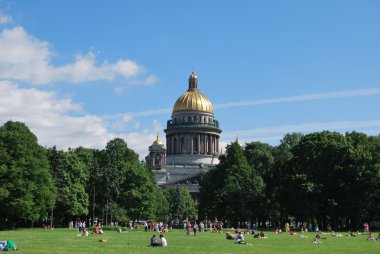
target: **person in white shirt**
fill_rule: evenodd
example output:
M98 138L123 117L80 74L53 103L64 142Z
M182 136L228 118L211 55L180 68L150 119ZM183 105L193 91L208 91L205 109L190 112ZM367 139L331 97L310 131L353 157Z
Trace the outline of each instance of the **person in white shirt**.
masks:
M167 247L167 241L161 233L160 238L161 242L160 246L163 247Z
M241 244L246 244L246 242L244 240L244 236L239 230L239 232L236 238L236 243Z

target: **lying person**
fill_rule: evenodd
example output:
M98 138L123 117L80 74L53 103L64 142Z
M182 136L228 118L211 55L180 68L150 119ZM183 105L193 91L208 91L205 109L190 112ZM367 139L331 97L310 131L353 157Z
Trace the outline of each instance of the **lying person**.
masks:
M234 240L236 237L236 235L232 235L231 233L227 232L226 235L226 239L230 240Z
M0 241L0 251L14 251L18 250L17 246L16 245L13 241L9 240L7 241Z

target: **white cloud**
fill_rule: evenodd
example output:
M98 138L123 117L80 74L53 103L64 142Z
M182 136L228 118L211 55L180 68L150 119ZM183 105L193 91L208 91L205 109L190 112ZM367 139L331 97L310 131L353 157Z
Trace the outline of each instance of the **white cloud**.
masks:
M0 25L4 25L7 24L12 23L13 19L12 21L12 17L0 12Z
M120 86L116 87L114 87L113 90L116 94L120 95L124 94L125 90L125 88Z
M368 89L363 89L340 91L335 92L319 93L294 96L277 98L267 99L254 100L231 102L214 105L218 109L222 108L226 108L246 106L269 104L283 103L303 101L310 101L326 99L342 98L349 97L367 96L380 95L380 88L366 88Z
M35 88L20 88L15 83L8 81L0 81L0 125L4 124L8 120L24 122L38 138L39 144L49 147L56 145L60 149L74 148L80 146L103 149L107 142L113 138L120 137L125 139L129 147L135 150L139 154L141 160L148 152L148 146L151 145L158 130L162 130L161 126L156 122L153 123L153 130L149 130L124 134L115 134L108 130L106 124L102 118L92 115L84 114L81 105L73 102L70 98L61 98L55 92L42 91ZM132 118L125 116L120 120L127 124ZM75 112L75 117L69 114ZM76 115L83 114L80 116Z
M351 131L355 130L360 131L360 129L376 128L380 128L380 120L370 120L366 121L346 121L324 122L307 123L301 124L289 125L285 125L274 127L269 127L259 128L247 130L242 130L226 131L222 133L224 138L230 137L231 138L236 137L237 133L241 137L249 137L253 138L263 136L261 135L276 134L283 134L295 132L307 133L327 130L334 131Z
M156 138L156 134L153 132L132 132L130 133L118 135L118 137L123 138L127 143L128 147L132 148L134 151L140 155L140 160L143 160L148 153L148 149L150 145L152 145L153 142Z
M21 27L15 27L11 29L4 29L0 34L0 79L6 79L23 81L35 84L45 84L63 81L73 83L78 83L99 80L113 80L117 78L129 79L131 83L140 84L151 85L156 82L157 78L153 75L146 77L141 77L146 71L141 65L134 61L126 59L120 59L114 63L110 63L106 60L101 63L98 63L96 56L92 51L85 54L77 54L73 63L57 66L52 64L53 57L57 55L52 51L50 43L46 41L42 41L30 35Z
M251 106L268 104L287 103L291 102L308 101L327 99L334 99L341 98L352 97L373 96L380 95L380 88L366 88L364 89L348 90L342 91L322 93L309 94L294 96L277 98L265 99L242 101L230 102L219 104L214 105L214 108L219 109L236 107ZM135 112L130 112L124 113L136 117L145 116L149 116L166 114L170 114L173 108L159 108L157 109L147 110ZM114 114L116 115L103 116L106 118L112 118L119 117L124 114Z
M146 78L142 80L132 80L131 83L134 84L141 85L145 85L149 86L155 84L158 80L158 79L155 75L151 75Z
M285 134L290 133L297 132L301 133L306 134L314 132L319 132L327 130L330 131L334 131L342 133L354 131L362 132L368 135L380 135L380 120L368 120L366 121L346 121L324 122L307 123L290 125L285 125L274 127L268 127L245 130L224 131L222 137L223 141L219 141L224 144L235 140L237 134L239 135L239 139L242 144L247 142L258 141L268 143L274 145L278 145L280 140L284 137Z

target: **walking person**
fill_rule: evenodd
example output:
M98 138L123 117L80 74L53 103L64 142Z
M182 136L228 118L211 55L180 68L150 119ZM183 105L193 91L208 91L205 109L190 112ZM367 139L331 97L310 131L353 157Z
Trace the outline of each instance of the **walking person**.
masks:
M193 229L194 236L196 236L197 232L198 226L196 222L194 222Z
M189 220L186 225L186 233L188 236L192 233L190 233L191 225Z

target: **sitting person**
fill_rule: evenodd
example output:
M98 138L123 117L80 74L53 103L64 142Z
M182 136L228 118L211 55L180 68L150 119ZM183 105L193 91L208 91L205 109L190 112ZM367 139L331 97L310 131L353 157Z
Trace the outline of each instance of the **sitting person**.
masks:
M161 241L160 246L163 247L167 247L167 243L168 245L167 241L161 233L160 238Z
M239 232L236 238L236 243L239 244L246 244L246 242L244 240L244 235L240 232Z
M372 241L376 239L372 236L372 232L371 234L370 232L367 238L368 241Z
M356 234L355 234L350 231L349 231L347 235L349 237L356 237Z
M260 238L260 234L259 233L255 233L257 234L254 234L254 238Z
M150 242L150 246L155 247L160 246L157 242L156 236L154 233L153 236L151 238Z
M262 230L259 235L260 237L258 238L267 238L267 237Z
M83 229L83 231L82 235L79 236L85 236L85 237L89 236L89 232L85 229Z
M292 231L290 232L290 236L296 236L298 234L296 232Z
M321 238L319 234L317 234L314 239L314 243L321 243Z
M99 234L101 229L101 227L99 223L98 223L95 227L93 231L93 234Z
M379 231L378 238L377 236L376 240L380 240L380 233Z

